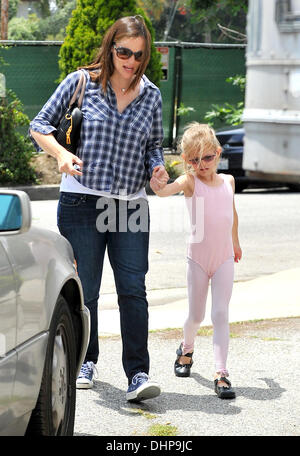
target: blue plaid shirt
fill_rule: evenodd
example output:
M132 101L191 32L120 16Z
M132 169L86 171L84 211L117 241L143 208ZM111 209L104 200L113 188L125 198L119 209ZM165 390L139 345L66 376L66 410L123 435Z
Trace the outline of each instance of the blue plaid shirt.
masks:
M82 176L75 176L78 181L86 187L115 194L133 194L143 188L150 177L155 166L164 164L162 144L163 137L162 118L162 103L160 91L147 77L143 75L144 87L142 92L122 113L118 113L116 96L109 83L105 96L99 83L92 82L87 71L85 71L87 81L85 93L81 109L83 114L79 145L76 153L83 161ZM30 129L44 134L48 134L54 131L67 107L77 85L80 74L77 70L66 77L30 124ZM31 137L38 151L40 148Z

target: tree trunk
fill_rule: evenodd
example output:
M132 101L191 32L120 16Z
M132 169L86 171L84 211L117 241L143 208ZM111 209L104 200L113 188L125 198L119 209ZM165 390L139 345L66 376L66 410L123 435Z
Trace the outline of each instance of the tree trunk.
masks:
M204 42L207 43L211 43L211 30L207 20L205 18L204 35Z
M2 0L1 3L1 40L7 40L8 20L8 11L9 1L7 0Z

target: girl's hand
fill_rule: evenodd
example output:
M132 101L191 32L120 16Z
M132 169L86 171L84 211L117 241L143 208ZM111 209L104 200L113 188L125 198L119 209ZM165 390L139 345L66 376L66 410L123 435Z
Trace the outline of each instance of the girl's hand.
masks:
M239 244L237 243L238 244L233 244L234 256L234 261L238 263L241 260L242 256L242 251Z
M161 166L156 166L153 170L152 176L150 180L150 185L151 189L155 192L160 190L164 188L169 180L169 176L164 166L160 165Z
M157 182L156 178L152 177L150 180L150 187L155 194L160 188Z
M80 160L77 156L66 150L62 151L57 158L58 168L59 172L68 174L73 176L74 175L82 175L81 169L83 164L82 160Z

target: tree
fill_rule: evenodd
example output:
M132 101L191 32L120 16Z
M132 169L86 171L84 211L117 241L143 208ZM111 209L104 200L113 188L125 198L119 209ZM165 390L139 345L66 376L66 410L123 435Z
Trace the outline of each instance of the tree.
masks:
M235 33L229 33L224 28L220 29L218 23L228 28L228 26L245 35L246 17L247 7L248 1L242 0L137 0L138 5L144 9L150 18L155 29L157 41L170 41L175 40L193 42L212 42L225 41L229 43L240 41L245 43L245 36L239 35Z
M176 35L175 39L188 41L184 38L190 35L191 24L189 20L183 20L183 16L187 13L182 4L183 0L137 0L138 6L142 8L150 18L156 34L156 39L165 41L170 39L170 30L173 28L177 32L173 34Z
M19 1L21 0L9 0L8 3L8 20L9 20L16 15L18 7ZM0 0L0 9L1 11L2 1L2 0Z
M43 39L48 40L59 40L63 41L66 35L66 28L70 19L72 12L76 6L76 0L61 0L60 2L56 2L58 7L51 15L40 21L40 29L43 34Z
M50 4L49 0L40 0L38 3L38 8L40 15L44 18L50 15Z
M248 0L186 0L187 4L191 7L192 11L199 17L207 16L211 17L212 16L217 16L220 11L226 10L230 15L235 16L241 12L247 13L248 7Z
M137 4L139 8L143 9L147 14L151 20L151 21L156 20L156 21L160 19L163 14L167 4L167 0L137 0Z
M8 34L8 40L43 40L43 35L40 29L40 19L34 14L29 14L28 18L20 17L14 17L9 21Z
M192 21L197 23L202 24L207 33L215 38L210 41L218 41L223 39L226 37L228 43L228 37L230 41L241 41L245 42L245 35L244 37L246 26L246 15L248 8L248 0L186 0L187 4L190 8L193 15ZM227 28L231 28L242 34L239 37L238 34L233 35L218 27L219 23Z
M56 0L55 2L57 7L60 8L61 8L65 7L70 0Z
M0 12L1 10L1 40L6 40L7 38L8 12L8 6L9 8L8 0L2 0L1 7Z
M0 135L1 139L0 144L0 185L5 184L13 184L36 183L37 177L35 172L30 163L33 153L33 147L29 139L20 134L16 127L23 126L29 127L29 118L22 111L23 107L20 101L12 91L8 89L6 98L0 98Z
M13 16L10 20L8 26L8 38L11 40L62 40L65 38L65 30L71 16L72 12L76 5L76 0L56 0L56 7L51 9L51 15L50 12L50 3L46 0L38 5L42 16L38 18L36 14L30 14L27 18L23 17L17 17Z
M24 129L28 130L30 120L27 115L23 112L23 106L21 102L13 91L5 88L5 78L3 74L1 80L0 113L0 185L5 184L13 184L36 183L37 179L36 173L31 164L31 160L33 156L34 148L29 138L24 136L18 131L20 127ZM2 66L9 65L0 55L0 73L2 73ZM0 49L4 48L0 43Z
M136 6L136 0L78 0L76 8L74 9L69 23L67 27L67 34L59 53L59 66L61 70L60 81L69 73L75 70L80 66L86 65L92 62L101 44L102 39L106 31L115 21L121 17L139 14L143 16L151 34L152 40L151 58L146 73L150 80L159 85L162 75L160 56L154 45L154 30L150 21L143 11Z

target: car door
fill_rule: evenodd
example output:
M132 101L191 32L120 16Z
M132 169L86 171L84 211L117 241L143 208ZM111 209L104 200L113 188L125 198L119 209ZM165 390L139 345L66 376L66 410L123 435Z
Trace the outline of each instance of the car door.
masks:
M16 365L17 357L15 349L16 339L16 297L15 282L12 268L5 249L5 236L0 236L0 432L13 418L10 409L10 405L16 370Z

